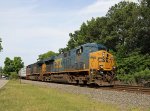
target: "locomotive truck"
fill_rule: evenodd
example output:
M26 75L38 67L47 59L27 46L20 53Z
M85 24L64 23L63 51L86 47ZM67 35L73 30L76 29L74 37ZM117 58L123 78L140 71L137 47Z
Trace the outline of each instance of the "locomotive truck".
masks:
M92 43L89 43L82 45L75 48L66 52L60 54L56 56L52 56L48 58L29 65L26 68L26 79L33 80L47 81L58 82L66 83L85 84L96 84L100 86L111 85L112 85L115 77L115 62L114 58L112 54L108 52L106 47L100 44Z

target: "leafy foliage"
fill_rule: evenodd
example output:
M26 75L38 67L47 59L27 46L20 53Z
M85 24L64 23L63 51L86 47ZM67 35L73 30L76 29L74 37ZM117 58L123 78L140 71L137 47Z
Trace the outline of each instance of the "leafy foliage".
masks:
M7 56L4 62L4 66L5 64L4 69L4 73L9 75L12 73L10 72L14 72L18 73L19 70L24 67L24 63L22 62L21 57L14 57L14 59L12 60L8 57Z
M21 57L14 57L13 63L14 67L14 71L18 73L20 69L24 67L24 63L22 62Z
M18 78L18 74L15 72L11 72L10 75L9 79L17 79Z
M133 52L133 53L128 56L129 57L123 58L117 58L117 66L118 68L117 73L120 74L135 74L133 73L138 72L142 70L145 70L146 68L150 68L150 58L149 54L143 55L142 55L137 52Z
M10 72L14 72L14 69L13 60L12 60L8 57L6 57L4 63L5 67L4 65L4 73L10 75Z
M140 49L143 54L148 53L150 52L149 50L150 46L150 36L149 38L150 32L150 23L149 25L150 19L150 11L148 7L141 4L145 4L143 2L139 5L135 3L131 2L127 2L123 1L111 7L105 17L92 18L89 22L88 20L87 23L83 23L80 28L81 29L73 32L75 33L70 33L70 39L68 42L66 50L67 49L71 49L77 46L88 42L92 42L101 43L105 45L110 49L116 51L122 55L126 56L135 50Z
M150 78L150 71L148 68L144 70L142 70L133 74L122 75L118 75L119 80L124 81L124 83L131 84L136 84L134 83L141 84L147 84L145 83L149 82Z
M50 57L53 56L57 55L58 54L52 51L49 51L43 54L39 55L38 60L42 60Z
M143 70L139 72L137 72L134 74L135 80L137 83L142 83L146 81L149 81L150 79L150 70L148 69L144 69L146 70Z

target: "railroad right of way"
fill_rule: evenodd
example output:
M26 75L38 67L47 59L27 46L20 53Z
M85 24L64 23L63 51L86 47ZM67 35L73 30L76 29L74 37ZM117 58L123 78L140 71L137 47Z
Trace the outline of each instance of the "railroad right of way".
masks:
M113 104L120 106L121 108L126 110L126 108L137 108L146 109L150 109L150 95L145 94L141 93L131 93L124 91L125 92L121 91L110 90L106 90L99 88L95 88L83 87L72 85L66 84L50 83L46 82L32 81L26 80L22 80L22 83L26 83L36 85L44 86L61 90L67 92L75 94L80 94L87 95L88 97L100 102L104 103Z

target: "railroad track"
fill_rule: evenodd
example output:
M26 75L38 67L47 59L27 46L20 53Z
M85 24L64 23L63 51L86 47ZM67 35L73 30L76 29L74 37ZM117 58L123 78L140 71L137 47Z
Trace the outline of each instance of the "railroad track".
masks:
M142 86L138 86L126 85L115 85L111 88L118 91L121 91L132 92L145 94L150 94L150 88L146 88Z
M95 85L97 86L93 85L92 86L90 85L86 85L86 87L99 89L106 90L113 90L117 91L128 92L137 93L146 94L150 95L150 88L148 88L141 86L126 85L122 85L116 84L118 85L108 86L99 86ZM85 87L85 85L84 85L80 85L78 86Z
M112 86L104 86L90 85L85 85L79 84L81 85L75 85L77 86L84 87L93 88L107 90L112 90L119 91L128 92L137 93L146 94L150 95L150 88L148 88L141 86L126 85L121 85L117 84ZM58 84L74 85L76 84L62 83L55 83ZM47 83L46 81L45 83Z

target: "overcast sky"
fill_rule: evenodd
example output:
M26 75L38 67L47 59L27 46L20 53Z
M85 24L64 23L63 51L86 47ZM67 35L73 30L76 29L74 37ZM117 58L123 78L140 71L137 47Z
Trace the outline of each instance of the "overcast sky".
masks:
M0 38L2 38L2 42L3 50L0 54L0 66L3 66L4 63L3 63L6 57L10 57L12 60L14 56L20 56L23 60L26 66L27 65L37 61L38 55L46 52L51 50L52 51L58 52L58 49L66 47L67 42L69 39L69 33L79 29L80 25L84 22L91 19L93 17L98 17L105 16L105 15L110 7L115 4L121 1L122 0L0 0Z

